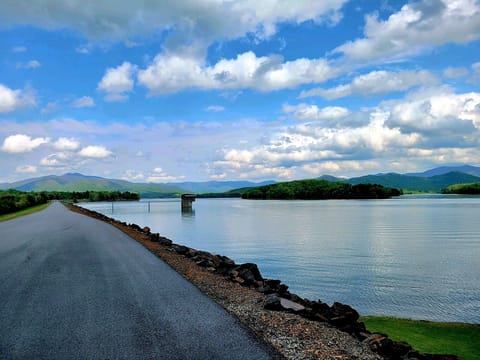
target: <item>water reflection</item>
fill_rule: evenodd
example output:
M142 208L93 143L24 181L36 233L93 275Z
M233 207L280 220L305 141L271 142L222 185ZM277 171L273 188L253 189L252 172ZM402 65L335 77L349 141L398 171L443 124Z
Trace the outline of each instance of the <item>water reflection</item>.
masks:
M120 220L145 226L181 244L229 256L239 262L256 262L265 277L282 279L295 292L302 296L327 302L339 301L353 305L363 314L383 314L432 320L480 322L480 262L477 257L480 252L480 223L477 218L480 211L480 198L421 198L406 197L398 199L371 201L254 201L235 199L199 199L195 204L196 211L180 212L179 200L151 203L151 213L137 203L115 204L114 216ZM88 208L111 215L111 204L85 204Z
M182 206L181 213L182 217L185 217L190 218L195 217L195 210L191 208L183 208Z

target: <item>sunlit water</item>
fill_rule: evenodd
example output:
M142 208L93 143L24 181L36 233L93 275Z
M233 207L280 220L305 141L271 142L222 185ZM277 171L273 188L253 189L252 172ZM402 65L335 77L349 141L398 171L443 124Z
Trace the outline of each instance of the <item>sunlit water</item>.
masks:
M264 277L281 279L294 292L301 296L330 303L338 301L352 305L362 314L382 314L420 319L480 323L480 197L442 197L438 196L416 197L406 196L387 200L262 201L233 199L196 199L193 214L182 214L179 200L151 201L149 213L147 202L127 202L114 204L108 203L89 203L84 206L126 222L146 226L177 243L231 257L237 262L256 262Z

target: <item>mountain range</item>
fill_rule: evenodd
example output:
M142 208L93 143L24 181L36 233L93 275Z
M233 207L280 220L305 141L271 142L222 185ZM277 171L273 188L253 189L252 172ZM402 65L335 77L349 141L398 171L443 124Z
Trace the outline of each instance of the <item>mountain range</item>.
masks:
M15 189L24 191L127 191L139 193L142 198L155 197L166 197L188 192L195 193L222 193L241 188L246 188L272 184L276 181L253 182L247 181L218 181L196 182L166 183L135 183L123 180L111 179L94 176L88 176L77 173L68 173L60 176L54 175L28 179L16 182L0 184L0 189ZM347 179L326 175L319 177L324 180L346 182L351 184L368 183L373 183L396 188L406 191L421 192L438 192L447 187L454 184L480 182L480 167L464 165L463 166L439 167L419 173L408 173L404 174L390 173L361 176Z
M94 176L89 176L77 173L68 173L60 176L54 175L28 179L16 182L0 184L0 189L14 189L22 191L127 191L139 193L141 197L145 198L154 197L167 197L189 192L196 193L219 193L228 191L239 188L259 186L274 183L274 181L266 181L257 183L246 181L218 181L196 182L166 183L136 183L123 180L114 179L110 179Z

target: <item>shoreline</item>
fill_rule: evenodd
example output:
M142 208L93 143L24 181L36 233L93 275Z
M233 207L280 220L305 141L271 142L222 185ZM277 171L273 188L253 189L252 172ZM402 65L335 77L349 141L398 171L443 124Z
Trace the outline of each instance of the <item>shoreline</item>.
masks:
M229 258L179 245L157 233L151 233L148 227L142 228L135 224L128 224L73 204L64 204L71 210L111 224L130 236L168 264L255 332L258 336L271 345L288 359L390 359L447 360L459 359L453 355L442 355L422 354L407 344L391 340L387 335L368 331L360 320L358 312L348 305L336 302L331 306L321 302L304 299L288 291L288 287L279 280L264 279L254 263L237 264Z

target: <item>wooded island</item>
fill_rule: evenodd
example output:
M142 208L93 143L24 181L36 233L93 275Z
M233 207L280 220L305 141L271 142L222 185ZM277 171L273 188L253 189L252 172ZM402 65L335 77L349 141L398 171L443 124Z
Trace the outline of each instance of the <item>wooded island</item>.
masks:
M347 183L337 182L331 182L324 180L311 179L309 180L300 180L280 183L247 189L242 195L242 199L285 200L295 200L293 199L306 200L337 199L382 199L402 195L401 191L397 189L385 187L377 184L364 184L352 185Z

